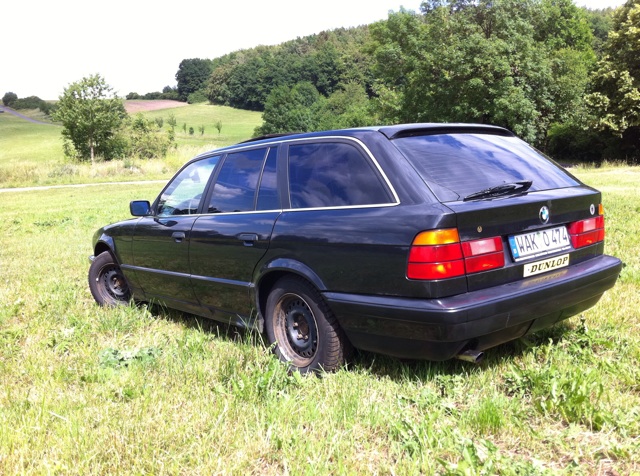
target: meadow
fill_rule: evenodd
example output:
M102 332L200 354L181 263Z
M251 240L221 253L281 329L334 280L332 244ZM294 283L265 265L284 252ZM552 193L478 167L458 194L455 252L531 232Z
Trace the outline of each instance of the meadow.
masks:
M485 360L478 366L459 361L435 362L404 361L362 352L338 372L317 376L292 375L273 356L260 335L162 308L131 305L108 310L97 307L88 291L87 276L92 235L99 226L128 217L128 202L133 199L154 199L162 184L102 184L86 187L0 192L0 234L0 474L352 474L541 475L552 474L617 475L640 474L640 259L637 251L640 244L640 169L609 164L600 168L578 167L571 172L603 192L607 230L606 249L626 263L616 287L606 293L598 305L556 327L488 351Z
M253 111L243 111L223 106L198 104L175 108L140 112L151 120L162 119L164 130L169 128L168 120L172 114L176 121L176 147L170 150L166 158L153 160L124 159L98 163L94 165L69 161L64 157L61 134L61 126L53 124L32 124L8 113L0 114L0 188L105 182L148 180L167 180L186 161L201 152L236 143L251 137L255 128L262 124L261 114ZM35 111L27 111L28 115L40 120L47 120ZM220 133L215 126L218 120L221 124ZM190 128L194 128L194 134L189 133ZM204 132L199 131L204 126Z

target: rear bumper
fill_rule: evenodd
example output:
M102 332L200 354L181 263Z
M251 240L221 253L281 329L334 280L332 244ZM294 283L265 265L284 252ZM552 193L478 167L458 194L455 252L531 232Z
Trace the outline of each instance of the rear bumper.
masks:
M603 255L567 268L515 282L446 298L429 300L383 296L372 296L325 292L324 296L353 345L360 349L405 358L440 360L452 358L464 349L483 350L549 326L592 307L599 300L603 293L614 285L622 268L622 262L614 257Z

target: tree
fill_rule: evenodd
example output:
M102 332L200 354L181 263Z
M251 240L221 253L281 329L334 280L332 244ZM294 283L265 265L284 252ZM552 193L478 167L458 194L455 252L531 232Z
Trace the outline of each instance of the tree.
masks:
M262 135L287 132L302 132L315 130L317 117L312 108L320 103L321 97L316 88L309 82L301 82L292 87L282 86L274 88L267 98L263 115L264 124L255 130L256 135Z
M569 0L442 0L423 3L423 17L403 10L390 16L388 21L371 25L372 49L379 83L373 89L383 96L375 102L383 107L377 111L384 121L419 122L469 122L490 123L507 127L525 139L544 147L550 124L568 119L582 109L587 73L594 60L591 32L579 9Z
M4 106L11 107L12 105L18 98L17 94L16 94L12 92L6 92L2 99Z
M54 113L54 119L62 123L63 129L62 134L66 142L65 153L69 156L74 156L82 160L90 159L93 164L97 155L110 159L122 154L123 150L121 138L118 134L124 120L127 116L122 99L113 93L111 88L100 75L96 74L69 85L60 96L57 109Z
M177 89L180 100L187 101L189 95L199 90L204 90L213 68L212 61L208 59L193 58L191 59L185 59L180 63L179 68L175 76L177 83Z
M613 17L613 27L603 48L604 54L593 77L592 84L592 92L585 98L592 113L592 126L607 135L607 147L605 154L607 158L640 161L640 64L637 60L640 56L640 0L628 0L624 5L616 10Z

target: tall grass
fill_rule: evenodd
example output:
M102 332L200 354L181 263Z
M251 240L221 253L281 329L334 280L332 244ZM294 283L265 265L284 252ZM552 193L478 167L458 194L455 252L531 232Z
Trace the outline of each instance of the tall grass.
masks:
M362 352L343 370L317 378L290 374L272 355L260 336L160 308L128 306L105 310L94 305L86 282L91 237L97 226L128 217L128 200L154 197L161 185L110 185L1 194L0 229L0 474L503 474L637 474L640 470L640 282L638 256L638 169L608 166L601 170L579 169L576 175L605 192L607 248L627 263L619 282L596 307L559 326L489 351L480 367L460 362L406 362Z

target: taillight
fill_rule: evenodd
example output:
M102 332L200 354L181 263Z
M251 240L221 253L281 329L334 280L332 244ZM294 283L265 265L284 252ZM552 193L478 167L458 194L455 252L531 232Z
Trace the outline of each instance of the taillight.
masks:
M462 243L462 246L465 262L466 273L470 274L497 268L503 267L505 263L502 241L500 237L491 237L493 238L475 240Z
M425 280L446 279L484 271L504 266L504 256L501 237L495 237L470 241L460 242L458 231L454 228L426 231L418 234L414 240L410 249L407 275L408 279Z
M572 223L568 226L568 230L573 247L576 249L595 244L596 243L604 241L605 236L604 221L604 217L601 213L601 215L587 219Z
M407 275L408 279L427 280L445 279L464 275L465 271L463 257L457 229L449 229L433 230L420 233L414 238L409 255L409 262L407 268Z

